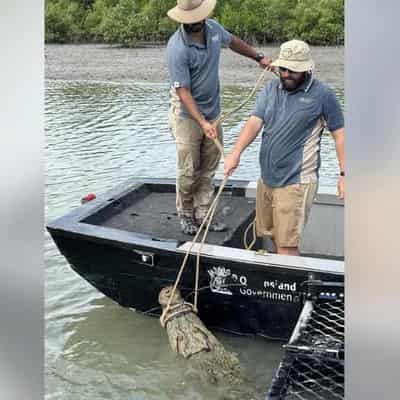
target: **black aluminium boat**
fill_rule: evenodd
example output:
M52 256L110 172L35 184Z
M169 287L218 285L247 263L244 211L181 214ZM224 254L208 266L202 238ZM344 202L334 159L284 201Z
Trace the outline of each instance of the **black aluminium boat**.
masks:
M314 203L301 246L302 257L285 256L245 249L243 239L245 230L254 218L255 198L255 182L230 180L223 191L218 208L228 226L227 232L209 232L200 260L199 295L199 316L208 327L221 329L240 334L252 334L285 340L289 338L301 311L308 283L317 281L344 282L343 239L343 203L333 194L319 193ZM170 179L135 178L79 207L64 216L49 223L47 228L58 248L74 270L101 292L124 307L130 307L153 316L161 315L157 297L161 288L174 283L183 258L191 243L192 237L181 233L175 208L175 181ZM186 301L193 302L196 258L199 244L194 245L179 286ZM258 239L254 248L258 249L269 246L268 241ZM324 295L333 298L340 295L332 289Z

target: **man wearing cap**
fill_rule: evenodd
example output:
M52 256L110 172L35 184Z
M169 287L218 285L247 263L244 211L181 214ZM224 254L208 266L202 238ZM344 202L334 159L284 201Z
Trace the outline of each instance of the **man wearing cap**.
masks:
M256 203L256 228L258 236L270 236L274 242L278 253L297 256L300 237L306 223L312 203L317 191L320 162L320 144L322 132L326 126L333 136L339 166L338 181L338 197L344 199L344 120L340 105L333 91L326 85L313 77L314 63L311 58L309 46L305 42L298 40L291 40L281 45L279 58L270 65L279 69L280 79L270 80L258 96L254 110L240 134L230 155L225 158L225 175L230 175L239 164L241 154L255 138L263 127L261 147L259 157L262 177L258 180Z
M220 125L212 124L220 114L220 88L218 75L221 47L229 47L235 52L255 60L263 67L268 67L270 63L269 59L241 40L227 31L215 21L207 18L213 10L217 0L177 0L177 6L168 11L168 16L182 25L170 38L167 46L168 64L171 85L170 100L169 123L177 144L177 165L176 204L182 232L192 235L196 233L213 199L214 189L213 179L220 159L220 153L213 140L218 137L222 144L222 130ZM222 231L226 229L225 224L216 218L210 226L211 231Z

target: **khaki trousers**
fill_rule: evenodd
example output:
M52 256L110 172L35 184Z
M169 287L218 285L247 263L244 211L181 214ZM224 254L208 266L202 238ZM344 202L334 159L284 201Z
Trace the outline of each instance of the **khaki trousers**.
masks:
M214 193L214 185L213 181L221 156L220 152L212 140L206 137L197 122L189 118L181 118L171 109L169 113L169 125L176 142L177 154L176 202L178 215L194 216L196 218L203 218L212 202ZM223 135L221 126L219 124L218 129L218 135L219 139L223 144Z

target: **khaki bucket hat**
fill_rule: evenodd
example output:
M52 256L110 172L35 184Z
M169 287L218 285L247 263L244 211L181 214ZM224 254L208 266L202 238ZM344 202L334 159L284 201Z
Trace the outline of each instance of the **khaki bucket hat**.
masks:
M211 13L215 7L216 3L216 0L177 0L177 6L169 10L167 14L170 18L180 23L187 24L191 24L199 22L207 18Z
M271 63L271 66L276 67L281 67L286 68L295 72L304 72L308 71L313 70L315 66L314 62L311 58L310 49L307 43L303 41L294 39L296 40L287 41L281 45L280 50L279 58Z

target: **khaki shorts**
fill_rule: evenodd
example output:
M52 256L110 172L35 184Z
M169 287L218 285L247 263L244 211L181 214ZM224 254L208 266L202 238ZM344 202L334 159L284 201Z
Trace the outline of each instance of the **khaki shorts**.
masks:
M256 206L256 226L257 236L270 236L278 247L299 247L300 238L308 218L312 204L317 192L318 186L318 182L293 184L283 187L275 188L265 185L260 178L257 185Z

